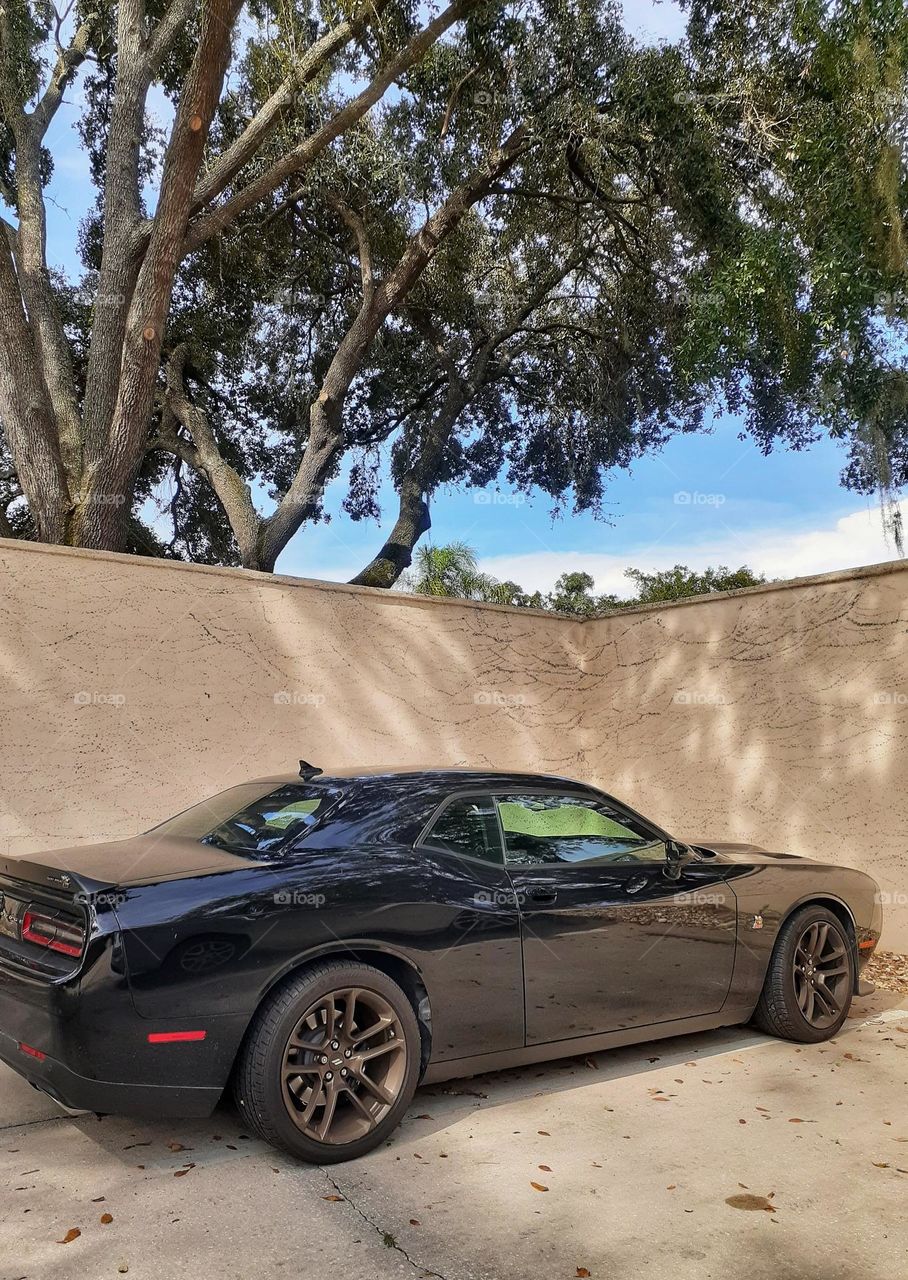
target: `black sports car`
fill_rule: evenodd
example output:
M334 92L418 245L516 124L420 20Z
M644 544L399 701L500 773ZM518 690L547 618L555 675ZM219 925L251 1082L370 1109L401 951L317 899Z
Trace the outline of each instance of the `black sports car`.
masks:
M246 1121L262 1136L302 1157L322 1162L350 1159L377 1145L396 1127L418 1084L753 1020L764 1030L806 1043L827 1039L843 1025L853 994L872 990L858 975L879 939L881 916L877 884L860 872L741 844L683 844L609 795L566 778L465 769L321 771L302 763L299 776L272 777L234 787L131 840L0 861L0 1059L69 1108L149 1115L207 1116L230 1084Z

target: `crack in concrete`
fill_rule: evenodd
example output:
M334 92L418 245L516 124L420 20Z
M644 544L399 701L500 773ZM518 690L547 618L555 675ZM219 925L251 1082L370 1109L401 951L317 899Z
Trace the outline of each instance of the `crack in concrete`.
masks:
M355 1202L348 1193L343 1190L323 1166L319 1166L327 1181L337 1194L341 1196L347 1202L369 1227L379 1235L384 1245L400 1253L411 1267L425 1277L436 1277L436 1280L448 1280L443 1274L422 1265L414 1261L409 1254L397 1241L393 1234L385 1230L362 1210Z

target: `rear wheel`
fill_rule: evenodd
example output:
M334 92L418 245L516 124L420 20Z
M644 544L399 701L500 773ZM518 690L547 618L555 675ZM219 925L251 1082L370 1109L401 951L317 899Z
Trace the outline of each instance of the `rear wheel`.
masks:
M260 1008L245 1040L235 1074L235 1096L241 1112L258 1135L293 1154L316 1163L330 1163L356 1158L380 1144L398 1125L415 1091L420 1069L420 1035L415 1013L406 995L389 977L371 966L326 961L289 980Z
M842 922L827 908L816 905L803 907L783 926L775 945L761 996L754 1014L754 1021L760 1029L783 1038L806 1043L822 1041L834 1036L842 1026L850 1008L854 986L854 957L851 941Z

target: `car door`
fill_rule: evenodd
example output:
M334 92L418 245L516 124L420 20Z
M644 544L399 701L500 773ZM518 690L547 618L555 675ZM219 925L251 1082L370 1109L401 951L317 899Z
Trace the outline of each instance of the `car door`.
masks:
M422 959L428 990L444 993L433 1005L433 1058L443 1060L519 1048L525 1043L521 926L515 895L504 865L502 841L493 796L473 793L452 795L435 813L415 846L427 873L428 890L419 911L426 930L426 949Z
M730 985L736 942L735 895L723 878L724 867L714 861L669 862L665 835L608 798L594 793L538 790L496 796L509 874L521 913L525 984L527 1044L535 1044L715 1013L721 1008Z

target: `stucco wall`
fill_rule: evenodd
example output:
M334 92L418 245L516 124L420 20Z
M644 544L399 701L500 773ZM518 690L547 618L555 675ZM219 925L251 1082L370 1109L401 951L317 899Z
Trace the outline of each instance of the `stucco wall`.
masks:
M414 599L373 590L0 540L0 571L4 585L0 617L0 850L28 852L90 838L115 838L138 832L195 801L249 777L296 769L300 756L322 765L390 763L481 763L583 773L577 677L581 626L543 614Z
M639 808L682 836L742 840L864 868L876 877L884 894L885 944L908 951L908 565L902 562L611 616L584 625L584 666L592 684L583 720L589 774L606 789L634 798Z
M483 763L589 777L681 834L745 839L850 863L873 872L887 895L885 944L908 948L908 566L884 566L695 602L623 613L583 624L550 615L455 602L418 600L364 589L0 540L0 850L22 852L132 834L218 789L252 776L294 768L300 755L325 766L365 763Z

